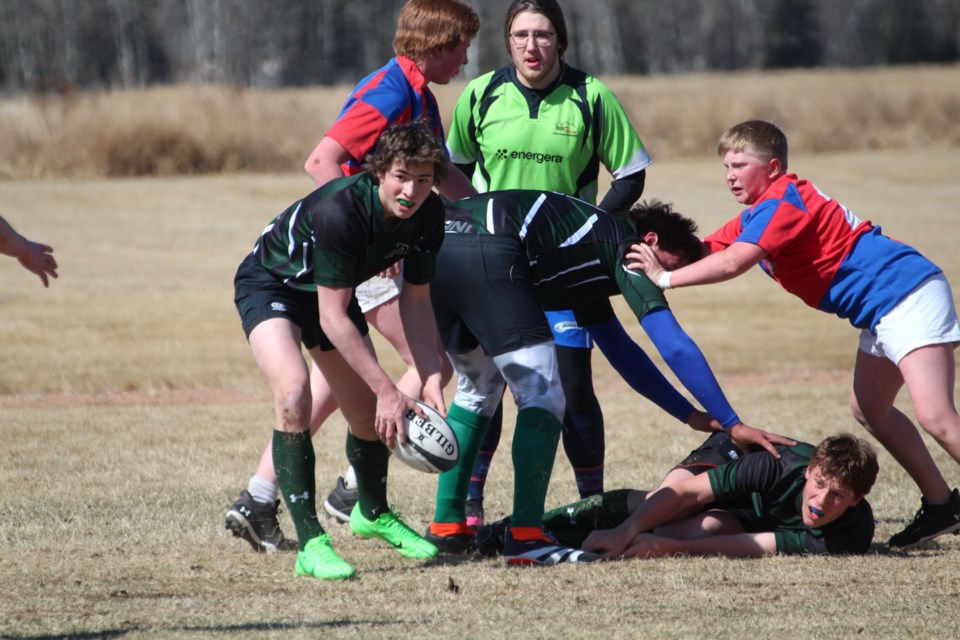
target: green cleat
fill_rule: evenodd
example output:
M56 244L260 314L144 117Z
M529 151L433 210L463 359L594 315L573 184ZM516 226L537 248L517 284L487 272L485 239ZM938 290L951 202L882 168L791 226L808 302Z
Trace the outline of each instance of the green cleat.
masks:
M325 533L309 540L303 550L299 551L295 567L296 574L300 576L308 576L328 580L340 580L352 578L356 575L355 569L336 554L331 545L329 535Z
M379 538L394 546L401 555L411 558L426 559L433 558L438 555L438 548L418 534L407 525L395 514L391 512L383 513L374 521L370 521L363 516L358 503L352 510L350 520L350 528L357 535L363 538Z

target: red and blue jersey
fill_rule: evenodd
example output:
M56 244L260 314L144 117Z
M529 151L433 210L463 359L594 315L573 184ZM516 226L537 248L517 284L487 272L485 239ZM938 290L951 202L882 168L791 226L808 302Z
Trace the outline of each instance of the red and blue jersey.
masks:
M929 276L940 272L939 268L910 246L883 235L880 228L858 218L811 183L789 173L775 181L754 204L704 240L711 251L718 251L736 242L747 242L758 245L768 254L760 266L785 289L799 297L810 306L849 320L855 327L873 330L878 322L918 285Z
M341 166L346 176L360 173L365 156L373 151L381 134L391 124L408 122L424 116L440 140L444 141L444 132L437 101L427 86L427 82L413 60L399 55L382 67L361 80L349 96L337 119L325 135L340 143L353 158Z

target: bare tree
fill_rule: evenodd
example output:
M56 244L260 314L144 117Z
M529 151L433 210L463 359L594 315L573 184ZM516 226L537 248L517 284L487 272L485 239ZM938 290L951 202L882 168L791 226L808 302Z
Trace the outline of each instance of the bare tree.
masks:
M231 83L246 86L270 87L355 81L391 57L396 15L405 0L83 0L0 0L0 85L6 92L62 90L66 87L143 86L158 82ZM624 0L560 0L570 29L570 62L596 75L622 73L668 73L802 65L853 66L956 60L960 57L960 1L947 0ZM468 78L508 63L501 30L510 0L471 0L481 19L481 31L473 45L464 75Z

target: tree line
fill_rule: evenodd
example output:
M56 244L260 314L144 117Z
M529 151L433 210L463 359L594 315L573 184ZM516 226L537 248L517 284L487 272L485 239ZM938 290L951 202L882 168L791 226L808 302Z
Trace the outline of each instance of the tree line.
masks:
M80 0L1 0L0 5L0 88L4 93L145 87L153 84L218 83L263 88L352 83L391 57L396 15L404 0ZM807 67L851 67L957 61L960 57L960 3L955 0L628 0L561 0L571 37L567 61L597 75L651 74ZM483 26L469 53L471 60L464 74L469 77L507 63L502 37L502 23L509 0L473 0Z

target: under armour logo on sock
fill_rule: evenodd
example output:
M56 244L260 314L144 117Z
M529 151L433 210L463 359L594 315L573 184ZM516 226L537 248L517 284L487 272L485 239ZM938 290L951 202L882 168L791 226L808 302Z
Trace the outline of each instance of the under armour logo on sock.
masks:
M292 494L289 496L289 500L291 503L295 503L299 500L307 500L311 497L308 491L306 491L301 494Z

